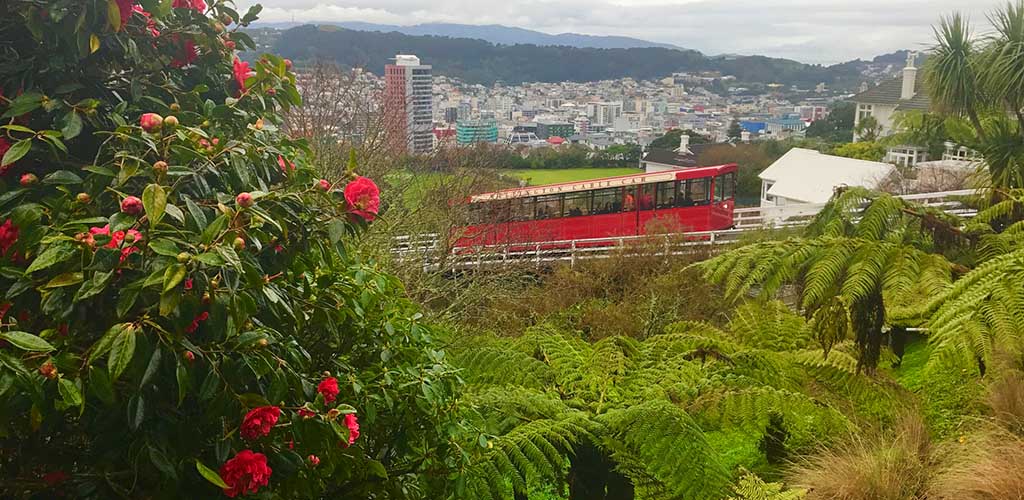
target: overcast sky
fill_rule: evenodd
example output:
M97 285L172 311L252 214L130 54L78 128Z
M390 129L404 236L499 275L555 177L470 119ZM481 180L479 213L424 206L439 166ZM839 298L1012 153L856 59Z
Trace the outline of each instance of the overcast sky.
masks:
M957 10L964 12L980 27L985 27L985 14L1006 0L586 0L258 0L236 0L241 8L259 2L264 6L261 21L362 21L375 23L407 25L432 22L475 24L498 24L526 28L553 34L567 32L601 35L621 35L674 44L712 54L728 53L757 54L789 58L811 63L833 63L858 58L866 58L904 48L921 49L931 43L931 27L941 15Z

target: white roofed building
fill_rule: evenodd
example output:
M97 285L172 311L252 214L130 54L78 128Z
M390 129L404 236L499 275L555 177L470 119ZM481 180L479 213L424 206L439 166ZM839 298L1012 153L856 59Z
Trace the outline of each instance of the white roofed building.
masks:
M890 164L822 154L818 151L800 148L793 148L762 172L759 177L762 181L761 207L783 206L793 204L824 204L832 197L835 188L843 186L860 186L874 189L879 187L892 173L895 167Z

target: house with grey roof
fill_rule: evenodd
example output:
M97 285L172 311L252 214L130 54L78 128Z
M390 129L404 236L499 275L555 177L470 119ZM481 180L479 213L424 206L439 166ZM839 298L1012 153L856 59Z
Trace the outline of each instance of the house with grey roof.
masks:
M901 75L885 81L854 96L851 100L857 104L855 119L855 130L863 118L871 116L881 125L881 135L891 135L894 131L894 121L897 113L907 111L919 111L926 112L931 109L930 100L923 83L923 74L915 66L916 53L910 52L907 59L907 65L902 71ZM855 134L854 141L858 140Z

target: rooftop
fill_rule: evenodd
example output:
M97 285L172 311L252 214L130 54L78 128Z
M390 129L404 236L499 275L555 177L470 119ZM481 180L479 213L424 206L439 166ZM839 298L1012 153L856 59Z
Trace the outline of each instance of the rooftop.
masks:
M850 100L854 102L868 104L894 105L898 111L916 110L921 111L928 111L930 107L930 98L925 90L924 81L925 70L918 70L915 82L916 93L911 99L905 100L901 99L902 87L902 74L884 81L878 85L856 95Z
M826 203L832 196L835 188L841 186L854 186L875 187L891 173L894 167L886 163L854 159L823 154L818 151L800 148L793 148L761 173L758 178L774 183L768 190L766 194L806 203Z

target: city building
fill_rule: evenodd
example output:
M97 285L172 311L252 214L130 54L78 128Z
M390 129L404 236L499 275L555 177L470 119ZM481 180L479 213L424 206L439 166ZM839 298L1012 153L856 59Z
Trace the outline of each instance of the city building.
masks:
M537 126L536 135L541 139L547 139L551 137L557 137L566 138L575 134L575 126L573 123L565 122L543 121L538 121Z
M470 145L476 143L496 143L498 139L498 129L496 120L492 118L483 118L476 120L458 120L456 127L457 144L462 145Z
M432 69L430 65L422 65L419 58L413 55L396 55L394 64L388 64L385 68L385 104L387 116L387 125L391 142L398 148L404 146L406 151L415 154L428 153L432 150L435 138L433 132L433 90Z
M923 72L918 71L915 65L916 54L912 52L907 57L907 65L902 71L900 76L884 81L878 85L855 95L851 99L857 106L855 117L855 130L862 120L869 116L873 117L880 126L880 135L891 135L894 131L894 125L895 115L902 111L921 111L926 112L930 110L930 100L923 87ZM854 141L860 139L855 134Z
M444 118L446 123L452 124L457 122L459 118L459 107L447 107L445 110L445 114Z
M622 101L614 101L612 102L601 102L591 103L588 107L592 112L590 115L595 125L612 126L616 118L622 115L623 109L623 105Z

